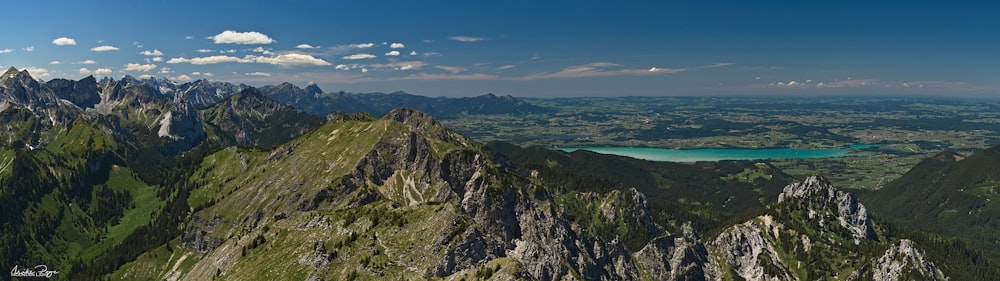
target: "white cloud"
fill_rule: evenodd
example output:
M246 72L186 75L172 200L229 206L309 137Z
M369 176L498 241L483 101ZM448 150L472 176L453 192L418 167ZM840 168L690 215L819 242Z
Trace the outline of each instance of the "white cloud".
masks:
M202 73L197 71L195 72L190 73L193 75L201 75Z
M390 48L394 49L405 48L405 44L401 43L392 43L390 46Z
M161 74L168 74L174 72L168 67L162 67L159 72Z
M662 69L660 69L656 67L652 67L647 71L652 72L657 72L661 70Z
M147 50L140 53L141 54L147 56L163 56L164 54L160 51L157 49L155 49L152 51Z
M28 71L31 76L35 79L39 79L50 76L49 72L50 71L44 68L34 67L26 67L24 70Z
M96 75L109 75L113 72L112 69L108 68L99 68L94 71L95 76Z
M125 65L125 69L122 70L127 71L136 71L147 72L152 70L156 68L158 66L154 64L142 64L130 63Z
M301 49L312 49L319 48L318 46L314 46L307 44L300 44L296 46L296 48Z
M331 64L328 62L310 55L292 53L288 54L284 54L273 57L247 57L252 59L258 63L264 63L285 66L313 65L320 66L326 66Z
M416 51L411 51L409 55L414 56L418 54Z
M182 74L182 75L176 77L172 77L169 79L181 82L187 82L193 80L190 76Z
M85 64L89 65L90 64L96 64L97 62L93 60L85 60L83 61L75 62L72 64Z
M496 70L504 70L516 67L513 65L505 65L500 67Z
M213 52L216 50L206 49L200 49L196 50L196 52L203 53L208 53Z
M384 54L387 56L399 56L401 52L394 50L392 51L391 51L387 53Z
M52 44L61 46L72 45L76 45L76 41L74 39L66 37L60 37L54 40L53 39Z
M163 58L161 57L155 57L151 59L151 61L156 62L162 62L163 60Z
M197 65L214 64L230 62L251 62L246 60L236 57L221 55L216 56L202 57L193 58L189 59L181 57L177 58L172 58L165 63L169 64L184 63L196 64Z
M414 68L414 66L412 65L409 64L402 66L398 69L401 70L410 70Z
M0 54L6 53L10 53L14 51L11 49L0 49Z
M464 70L463 68L454 66L433 66L436 68L452 73L452 74L460 72Z
M270 77L271 75L270 73L262 72L253 72L251 73L245 73L245 75L250 76L255 76Z
M269 50L265 49L262 47L258 47L251 50L251 51L264 54L265 55L270 55L275 54Z
M114 51L119 50L119 48L112 46L106 45L102 45L104 46L100 46L89 49L92 51L99 52Z
M352 64L350 65L345 64L339 64L335 66L335 69L340 70L348 70L356 68L360 65L356 64Z
M462 42L475 42L480 41L487 40L487 38L478 37L466 36L454 36L448 38L451 40Z
M375 55L367 54L361 53L363 54L356 54L348 56L344 56L343 59L351 60L366 59L376 58L376 56Z
M361 71L363 73L367 73L369 70L366 68L362 68Z
M55 61L51 61L50 64L53 65L60 65L61 63L61 62L57 60Z
M26 46L28 47L24 47L23 50L27 52L30 52L34 51L35 46Z
M360 44L353 44L349 45L350 47L359 48L369 48L374 46L376 44L372 43L362 43Z
M184 37L185 40L189 40L194 39L194 37L189 35Z
M149 79L153 78L153 76L148 74L144 74L137 77L140 79Z
M230 50L221 51L219 52L230 53L234 53L237 51L234 49L228 49Z
M214 40L214 44L270 44L274 42L273 39L262 33L253 31L249 32L238 32L230 30L227 30L219 34L208 38Z
M89 69L85 68L81 68L78 70L80 74L85 75L90 75L92 73Z

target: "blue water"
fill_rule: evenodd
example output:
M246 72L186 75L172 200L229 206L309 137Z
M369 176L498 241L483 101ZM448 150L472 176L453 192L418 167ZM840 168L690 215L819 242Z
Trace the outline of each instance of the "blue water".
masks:
M869 154L856 152L857 150L872 147L872 145L855 144L848 148L832 149L794 149L790 148L770 149L674 149L630 147L599 147L577 148L561 148L562 151L569 152L582 149L599 153L625 156L644 160L674 162L687 162L733 160L783 159L829 158L856 155L860 156Z

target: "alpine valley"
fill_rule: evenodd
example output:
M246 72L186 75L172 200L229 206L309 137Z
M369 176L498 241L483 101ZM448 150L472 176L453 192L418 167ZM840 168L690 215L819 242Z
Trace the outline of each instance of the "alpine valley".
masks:
M10 68L0 78L0 265L22 269L44 264L60 280L740 280L1000 280L997 210L999 147L964 156L946 151L919 164L880 190L846 192L820 175L795 178L768 162L740 161L681 163L653 162L580 150L570 153L497 141L482 143L447 128L439 120L464 116L534 114L559 111L508 96L487 95L465 98L431 98L399 92L387 94L326 93L314 84L302 89L292 84L258 87L203 80L180 84L166 79L106 78L35 80L25 71Z

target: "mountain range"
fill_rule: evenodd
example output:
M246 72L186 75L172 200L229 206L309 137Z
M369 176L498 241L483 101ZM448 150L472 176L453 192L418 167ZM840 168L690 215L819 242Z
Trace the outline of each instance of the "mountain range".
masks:
M314 85L302 89L288 83L257 88L203 80L182 84L160 79L95 79L38 81L12 67L0 79L0 180L0 265L29 269L39 264L60 272L52 278L67 280L366 280L370 279L621 280L912 280L985 280L1000 276L993 260L954 237L895 226L915 219L888 211L869 214L868 198L883 208L881 193L853 195L833 186L820 175L796 180L769 164L744 161L690 164L658 163L580 151L569 153L497 142L481 144L447 128L437 120L471 114L529 114L550 111L510 97L430 98L401 93L383 94L325 93ZM963 158L945 154L926 161L885 190L899 196L920 196L924 190L905 187L951 183L957 176L970 177L949 187L980 192L991 203L992 172L973 173L964 163L993 163L989 151ZM960 218L966 209L947 207L927 210Z

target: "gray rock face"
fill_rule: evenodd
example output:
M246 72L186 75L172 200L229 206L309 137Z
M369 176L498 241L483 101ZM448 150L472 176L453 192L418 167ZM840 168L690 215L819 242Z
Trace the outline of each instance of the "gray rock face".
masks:
M62 79L54 79L45 83L45 86L53 91L58 97L69 101L81 108L92 108L101 101L100 92L96 80L92 75L77 81Z
M697 280L712 279L718 275L708 271L709 257L708 251L704 244L689 237L662 237L652 241L641 250L634 254L635 261L656 280Z
M379 186L389 181L402 179L405 183L399 186L413 191L383 190L381 195L404 205L445 201L455 202L469 215L475 226L461 235L444 239L442 246L457 238L458 244L447 247L432 276L439 277L447 276L494 258L509 257L517 261L528 275L537 280L556 280L578 276L590 280L638 279L639 273L628 253L618 241L604 242L571 227L560 211L550 202L544 190L505 167L496 165L471 150L456 150L435 161L429 139L461 145L466 141L455 136L430 117L415 111L403 110L391 112L384 117L404 124L430 137L426 139L413 132L394 138L380 140L373 151L366 156L351 175L344 177L344 185L360 186L363 178ZM436 194L425 199L415 194Z
M163 115L159 121L158 136L171 139L172 141L167 147L176 152L187 150L196 145L206 138L206 134L201 117L197 110L190 103L175 103L167 113Z
M810 208L817 209L824 209L836 211L838 215L837 218L841 226L849 229L855 238L872 239L877 239L865 207L859 202L857 198L847 192L841 191L832 186L826 179L818 176L810 176L801 183L787 185L777 199L779 203L793 198L799 199L807 204Z
M882 257L878 259L876 267L872 278L879 281L906 280L914 276L919 276L924 277L924 280L947 280L941 271L932 263L926 259L922 251L918 249L912 240L903 239L888 249Z
M80 110L74 110L73 106L68 104L61 102L59 97L48 88L30 76L26 70L20 71L12 67L3 74L0 78L0 104L4 101L27 109L33 113L41 119L46 127L50 127L54 125L64 125L68 124L80 114Z
M720 235L716 240L711 243L711 247L719 251L724 262L741 277L747 280L792 280L793 278L783 263L773 245L765 236L765 231L772 231L774 223L769 216L764 216L754 220L734 226Z

